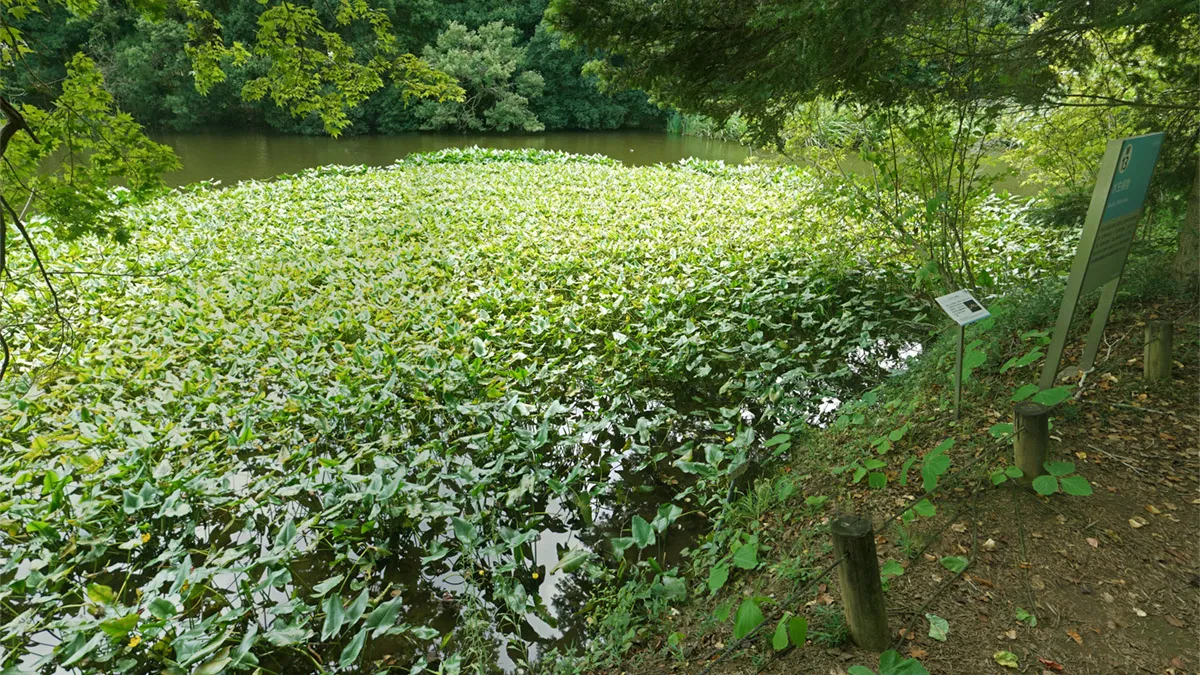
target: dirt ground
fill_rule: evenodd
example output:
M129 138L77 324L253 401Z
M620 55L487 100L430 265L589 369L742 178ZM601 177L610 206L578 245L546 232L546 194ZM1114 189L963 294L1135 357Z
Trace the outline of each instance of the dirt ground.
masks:
M877 529L879 558L905 561L906 573L892 582L887 598L896 647L904 655L916 656L933 675L1010 673L1127 674L1142 673L1180 675L1200 672L1200 331L1194 309L1161 307L1159 313L1176 321L1173 382L1147 383L1142 379L1141 322L1128 316L1109 327L1107 348L1068 412L1057 417L1052 431L1051 460L1072 461L1093 486L1093 496L1040 496L1011 485L995 489L986 481L961 487L938 499L939 513L925 528L944 532L911 560L900 550L894 529ZM652 647L629 663L629 672L796 673L844 675L852 664L875 668L879 658L850 644L829 650L813 644L773 654L768 635L716 662L703 660L729 636L726 625L699 639L685 660L668 658ZM868 494L862 508L880 520L915 490L890 488ZM968 556L976 552L972 565L957 579L937 562L944 556ZM949 630L945 642L930 638L926 611L948 620ZM1017 668L1001 666L994 656L1004 650L1016 656ZM1010 421L1007 409L1000 405L984 414L994 421ZM821 602L835 602L839 594L834 574ZM1018 607L1037 619L1017 620Z

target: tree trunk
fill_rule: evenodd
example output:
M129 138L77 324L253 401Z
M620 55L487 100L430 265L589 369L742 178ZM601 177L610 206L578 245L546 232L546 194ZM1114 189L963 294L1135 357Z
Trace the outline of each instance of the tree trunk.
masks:
M1198 163L1189 195L1184 223L1180 233L1178 248L1174 262L1173 269L1176 279L1187 288L1194 288L1200 280L1200 163Z

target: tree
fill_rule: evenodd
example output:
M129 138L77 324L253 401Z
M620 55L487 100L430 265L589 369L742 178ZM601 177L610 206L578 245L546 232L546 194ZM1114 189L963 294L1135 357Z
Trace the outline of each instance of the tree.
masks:
M24 221L32 212L42 215L55 235L68 238L91 234L125 236L109 187L118 180L128 188L127 198L138 199L161 189L161 174L178 166L172 150L149 140L130 114L119 110L97 63L79 50L70 57L59 79L53 69L31 58L44 45L37 38L46 21L70 16L87 17L98 11L100 2L84 0L0 0L0 104L7 122L0 136L0 293L11 308L12 298L36 297L29 280L37 279L50 299L45 316L24 323L24 330L36 332L66 325L55 287L37 252L36 243ZM318 116L327 132L336 136L349 124L348 112L389 81L401 88L405 99L453 100L463 94L451 78L415 56L399 50L387 16L362 0L342 0L323 17L316 7L268 0L257 16L253 42L247 47L240 41L227 41L221 23L197 0L177 0L169 4L151 0L134 0L128 6L151 24L174 19L184 30L164 29L155 41L180 40L173 48L187 57L196 91L203 95L227 80L229 70L253 61L262 68L242 86L241 96L248 100L269 99L295 116ZM10 268L15 258L9 244L10 225L26 247L31 271L14 274ZM125 53L128 63L181 67L169 54ZM0 327L0 378L6 372L10 356L4 327ZM88 38L77 34L67 36L66 45Z
M546 94L531 101L531 108L548 129L615 129L625 127L662 126L665 113L649 102L642 91L601 91L596 75L582 73L586 65L594 59L594 55L582 49L572 48L562 45L562 35L543 21L537 27L526 52L525 67L540 72L544 77Z
M423 56L434 67L454 77L467 92L463 99L421 103L416 110L416 115L423 120L422 128L431 130L450 129L479 131L484 130L508 131L512 129L534 132L543 130L544 126L530 108L530 100L541 95L544 84L541 74L536 71L520 69L525 60L526 48L517 44L517 29L495 20L472 31L462 23L453 22L439 35L435 45L425 47Z
M823 100L838 106L856 105L890 119L917 111L937 117L954 110L963 121L959 132L976 127L963 112L976 105L979 112L998 104L1004 111L1129 108L1140 130L1167 128L1171 131L1157 181L1173 194L1192 182L1200 123L1200 47L1194 4L1177 0L1146 0L1131 3L1114 0L1058 0L997 2L990 0L899 2L844 0L817 3L804 0L744 3L715 0L552 0L546 19L578 44L607 54L600 70L608 85L645 88L660 102L723 119L740 112L759 142L779 146L788 120L806 103ZM1141 70L1119 93L1068 75L1100 69Z

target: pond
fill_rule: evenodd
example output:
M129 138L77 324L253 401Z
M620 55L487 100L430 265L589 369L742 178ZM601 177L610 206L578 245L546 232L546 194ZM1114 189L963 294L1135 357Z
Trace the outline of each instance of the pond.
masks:
M167 176L169 185L183 185L212 178L228 185L247 179L263 179L328 164L385 166L414 153L437 151L445 148L478 146L491 148L557 150L581 154L602 154L632 166L672 163L688 157L739 164L753 154L752 150L737 143L686 136L670 135L656 131L618 131L614 132L561 132L532 135L475 135L432 133L334 138L280 135L257 132L239 133L161 133L153 135L155 140L173 147L184 168Z

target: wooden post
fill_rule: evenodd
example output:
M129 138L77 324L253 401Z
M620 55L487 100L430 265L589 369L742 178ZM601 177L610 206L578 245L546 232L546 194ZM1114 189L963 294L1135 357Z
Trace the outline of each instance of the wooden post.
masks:
M869 519L851 515L842 515L831 523L835 559L843 559L838 568L838 574L845 617L853 640L860 647L877 652L886 651L890 646L890 638L883 592L872 525Z
M1144 379L1150 381L1171 380L1173 323L1169 321L1151 321L1146 324L1145 333L1144 358Z
M1050 407L1034 402L1021 402L1014 405L1014 463L1024 474L1018 481L1021 486L1030 487L1034 479L1043 474L1049 440L1049 428L1048 419Z

